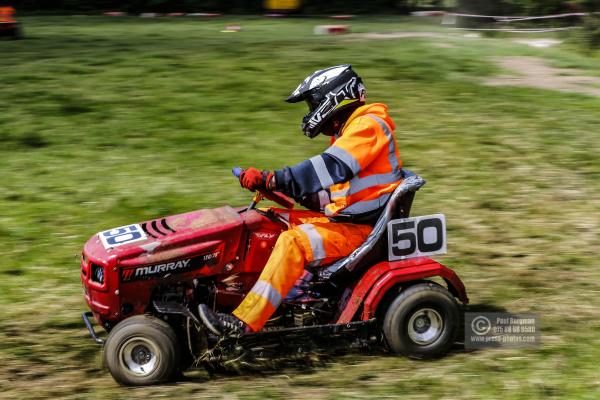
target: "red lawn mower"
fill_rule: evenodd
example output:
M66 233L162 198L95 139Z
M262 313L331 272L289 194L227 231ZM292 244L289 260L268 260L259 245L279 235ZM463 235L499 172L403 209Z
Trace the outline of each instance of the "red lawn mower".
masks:
M249 207L205 209L111 229L94 235L84 246L81 262L81 275L86 301L91 311L83 313L83 319L93 339L104 346L103 362L117 382L127 385L149 385L173 379L192 366L202 366L211 371L265 364L280 358L305 354L316 348L337 349L383 346L392 352L421 358L442 356L452 346L458 330L460 317L459 302L468 303L464 285L452 270L428 257L446 252L445 220L442 214L408 218L415 192L426 182L408 171L403 171L405 178L393 193L367 240L347 257L330 265L320 266L306 272L262 331L231 337L217 338L208 332L198 318L198 305L204 303L221 312L230 312L238 305L256 281L267 260L280 233L289 227L282 214L294 205L292 200L278 192L258 191ZM284 208L257 209L256 205L264 198L277 202ZM109 333L106 340L99 338L92 325L91 317Z

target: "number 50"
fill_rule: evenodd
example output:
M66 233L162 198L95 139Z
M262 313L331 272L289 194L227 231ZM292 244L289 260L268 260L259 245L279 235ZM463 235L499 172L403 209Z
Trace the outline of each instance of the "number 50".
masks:
M445 218L443 214L435 214L437 215L424 216L394 220L388 222L388 252L390 261L446 253L446 241Z

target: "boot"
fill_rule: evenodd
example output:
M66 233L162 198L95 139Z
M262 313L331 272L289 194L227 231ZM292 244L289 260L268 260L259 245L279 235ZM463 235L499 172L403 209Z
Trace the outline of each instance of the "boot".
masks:
M233 336L245 333L246 329L245 323L233 315L229 314L219 313L212 311L212 309L205 304L200 304L198 307L199 316L206 327L208 329L217 336Z

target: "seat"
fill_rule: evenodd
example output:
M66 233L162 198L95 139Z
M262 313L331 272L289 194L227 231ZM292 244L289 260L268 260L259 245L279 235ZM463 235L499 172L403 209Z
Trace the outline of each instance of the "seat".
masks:
M403 170L404 179L391 195L385 208L379 217L367 239L349 255L328 266L321 267L315 271L320 280L326 280L336 286L344 284L361 275L365 269L377 262L387 259L387 230L388 222L394 219L409 217L411 207L415 192L425 184L425 180L412 172L407 170Z

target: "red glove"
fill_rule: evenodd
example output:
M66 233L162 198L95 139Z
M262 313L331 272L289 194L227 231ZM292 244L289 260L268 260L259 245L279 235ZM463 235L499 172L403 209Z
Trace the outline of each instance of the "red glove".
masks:
M239 179L241 186L252 191L259 189L265 189L270 188L272 179L273 177L273 173L268 171L260 171L255 168L251 167L241 172Z

